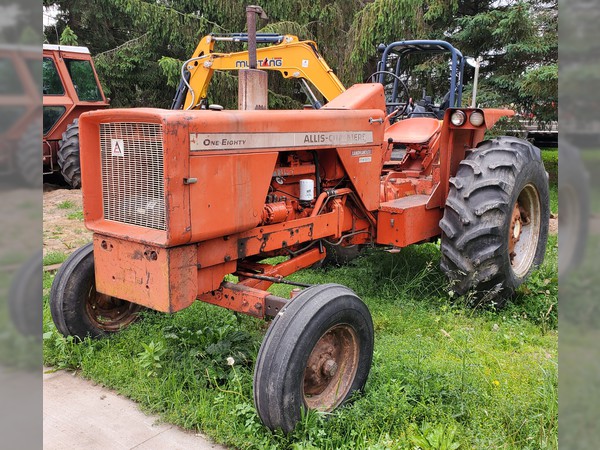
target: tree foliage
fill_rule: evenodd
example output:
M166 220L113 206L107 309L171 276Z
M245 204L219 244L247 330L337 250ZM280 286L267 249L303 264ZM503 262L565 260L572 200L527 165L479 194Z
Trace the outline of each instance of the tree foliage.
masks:
M481 74L478 102L483 106L511 106L525 113L533 112L543 121L556 119L558 71L557 1L531 0L372 0L262 0L261 5L269 16L269 21L259 21L260 31L293 34L316 41L327 62L346 85L364 81L375 70L378 44L407 39L447 39L468 56L482 56L486 62ZM96 63L104 86L116 106L169 106L178 80L181 63L191 55L200 37L209 34L245 31L245 6L250 2L237 0L45 0L45 6L56 5L60 11L55 29L44 30L50 43L68 26L96 57ZM305 101L292 83L274 74L270 77L271 107L288 107ZM228 73L214 78L209 92L210 100L230 106L235 104L236 74ZM436 76L432 66L421 65L417 75L428 79L428 86L435 90L448 80ZM232 51L241 48L225 45L219 51ZM472 71L468 68L466 79L472 78ZM466 85L466 96L471 88Z
M78 38L71 28L67 25L62 32L60 38L60 42L59 42L61 45L74 46L78 45Z

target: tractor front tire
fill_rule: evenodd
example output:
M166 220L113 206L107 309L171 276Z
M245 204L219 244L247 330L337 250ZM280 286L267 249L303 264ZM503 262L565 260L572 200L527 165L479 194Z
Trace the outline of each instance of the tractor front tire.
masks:
M76 250L60 267L53 282L50 294L50 309L53 320L59 332L65 336L72 336L82 339L88 336L94 338L102 337L108 334L117 332L126 327L135 321L142 306L96 292L95 284L93 245L90 243Z
M81 174L78 119L75 119L72 123L68 125L66 130L62 136L57 155L58 164L61 170L62 178L73 188L78 190L81 186Z
M476 305L492 303L497 307L501 307L533 270L542 263L546 247L549 223L549 199L548 176L544 168L539 149L526 141L511 137L500 137L482 143L460 163L456 176L451 179L444 215L439 224L442 230L441 251L441 267L453 283L452 289L460 295L471 293L471 300Z
M254 400L258 414L264 425L273 430L281 429L286 433L291 433L302 416L302 410L331 411L349 399L354 392L362 390L369 374L373 353L373 324L368 308L351 289L337 284L324 284L306 289L296 296L276 316L266 334L258 354L254 376Z

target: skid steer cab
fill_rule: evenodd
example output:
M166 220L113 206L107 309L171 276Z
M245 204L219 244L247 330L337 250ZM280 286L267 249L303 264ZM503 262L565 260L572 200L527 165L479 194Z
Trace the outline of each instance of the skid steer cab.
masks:
M102 337L132 324L142 307L174 314L199 300L262 319L273 318L257 357L254 378L254 401L261 420L267 427L292 432L304 408L330 412L365 386L373 355L373 323L368 309L354 291L335 283L307 287L291 299L280 298L266 290L274 283L295 284L284 277L315 264L346 258L364 245L397 248L441 238L441 266L454 283L454 290L479 302L502 304L542 260L547 240L549 214L547 177L537 147L511 136L484 141L485 131L513 111L459 108L460 95L450 96L456 103L443 110L443 118L407 114L395 123L389 110L405 103L385 96L383 82L356 84L317 110L287 111L243 111L123 109L85 113L80 120L85 225L94 233L93 242L77 250L62 266L53 283L50 304L55 325L63 335ZM268 264L265 259L276 256L286 257L277 264ZM235 283L224 278L232 273L239 280Z

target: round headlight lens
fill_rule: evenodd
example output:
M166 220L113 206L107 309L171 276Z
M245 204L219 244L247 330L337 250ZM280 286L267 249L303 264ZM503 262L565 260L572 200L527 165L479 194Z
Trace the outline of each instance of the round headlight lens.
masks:
M482 112L480 111L475 111L473 112L472 112L469 118L470 123L474 126L478 127L481 126L484 122L484 116Z
M458 110L454 112L453 112L451 116L451 121L454 126L461 126L465 123L466 119L466 114L462 111Z

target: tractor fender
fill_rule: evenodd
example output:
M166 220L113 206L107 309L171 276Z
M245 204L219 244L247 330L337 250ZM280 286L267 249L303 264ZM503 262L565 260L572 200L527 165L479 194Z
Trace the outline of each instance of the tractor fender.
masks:
M495 124L499 120L504 117L512 117L515 115L515 111L507 109L501 109L488 108L480 110L483 112L485 121L484 124L487 130L491 129Z

